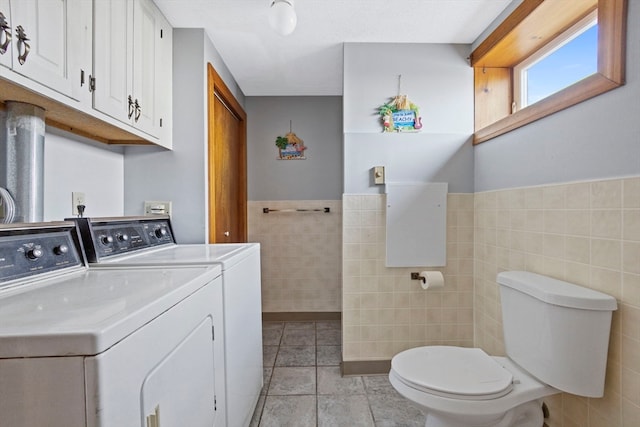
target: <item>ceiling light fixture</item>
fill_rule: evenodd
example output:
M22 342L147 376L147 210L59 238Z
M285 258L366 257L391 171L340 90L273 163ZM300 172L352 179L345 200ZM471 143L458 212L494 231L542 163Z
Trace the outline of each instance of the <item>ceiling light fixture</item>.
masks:
M272 0L269 12L269 23L273 30L284 36L291 34L295 30L297 22L297 16L294 7L294 0Z

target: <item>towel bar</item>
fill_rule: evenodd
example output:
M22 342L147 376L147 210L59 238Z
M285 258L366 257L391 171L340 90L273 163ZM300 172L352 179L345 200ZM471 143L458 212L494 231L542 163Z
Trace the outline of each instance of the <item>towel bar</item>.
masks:
M323 207L325 208L311 209L277 209L263 208L263 213L278 212L319 212L330 213L330 208L328 207Z

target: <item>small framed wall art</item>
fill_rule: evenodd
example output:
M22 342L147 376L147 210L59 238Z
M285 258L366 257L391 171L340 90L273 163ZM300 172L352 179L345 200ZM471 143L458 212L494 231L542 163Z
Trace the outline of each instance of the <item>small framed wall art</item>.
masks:
M383 128L383 132L389 133L394 132L419 132L422 127L421 117L419 111L419 107L408 99L407 95L403 95L401 91L402 75L398 75L398 95L392 98L386 103L379 107L378 112L381 118Z
M305 150L308 148L304 145L304 141L292 132L292 123L290 120L290 131L283 136L276 136L275 145L277 146L279 155L278 159L283 160L302 160L306 159L305 154Z
M406 95L398 95L386 103L379 107L379 113L381 117L383 126L383 132L419 132L422 127L421 119L418 106L410 101Z

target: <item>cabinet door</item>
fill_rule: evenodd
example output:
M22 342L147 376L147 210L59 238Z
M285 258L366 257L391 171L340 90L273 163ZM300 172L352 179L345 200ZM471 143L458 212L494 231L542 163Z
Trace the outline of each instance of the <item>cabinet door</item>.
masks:
M160 125L159 134L160 144L167 148L172 148L172 111L173 99L172 92L173 82L172 78L173 50L172 28L168 21L161 14L159 19L161 35L159 43L159 50L155 60L155 65L158 75L155 92L158 117L156 119L156 123Z
M85 57L80 62L86 62L86 55L90 56L91 52L80 52L82 45L87 43L79 39L91 35L91 9L86 7L80 7L79 0L20 0L11 2L11 12L13 32L12 48L13 70L28 77L41 84L64 94L73 97L74 93L74 86L79 86L81 82L81 69L72 66L74 56Z
M12 64L11 47L11 38L13 34L13 30L9 0L0 0L0 12L4 17L0 25L0 47L4 48L0 53L0 65L11 68Z
M96 81L93 101L95 109L124 122L130 122L128 115L129 109L128 98L132 93L131 71L133 54L132 47L132 27L133 5L130 0L94 0L94 73Z
M93 47L93 3L89 0L67 0L68 6L68 22L72 24L68 26L67 31L70 40L68 60L67 62L71 77L72 85L72 97L80 101L87 106L91 105L92 95L89 86L89 79L93 72L93 57L92 53Z
M158 77L158 71L156 67L156 58L159 47L160 37L160 26L155 6L149 0L134 0L134 23L133 28L134 32L133 61L133 98L137 105L138 109L134 114L134 126L154 136L158 135L159 123L156 123L157 115L156 93Z

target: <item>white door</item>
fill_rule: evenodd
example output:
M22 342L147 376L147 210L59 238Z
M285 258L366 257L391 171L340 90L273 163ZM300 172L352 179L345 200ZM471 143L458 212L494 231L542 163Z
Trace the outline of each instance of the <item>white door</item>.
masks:
M91 35L91 9L80 5L81 0L21 0L11 2L11 12L13 32L12 48L13 70L63 94L74 97L74 86L81 87L81 69L75 65L81 63L88 65L87 54L90 59L91 52L81 52L82 46L88 46L85 39ZM76 54L80 59L73 61Z
M3 16L0 16L0 65L2 65L11 68L12 62L11 51L12 53L11 43L13 31L9 0L0 0L0 12Z
M141 407L148 427L171 426L216 426L216 417L214 384L215 384L213 363L212 318L207 318L148 374L141 388Z
M94 0L94 74L96 81L93 102L94 108L114 118L124 122L130 123L128 98L132 93L131 73L133 56L132 47L132 25L133 3L128 0Z

